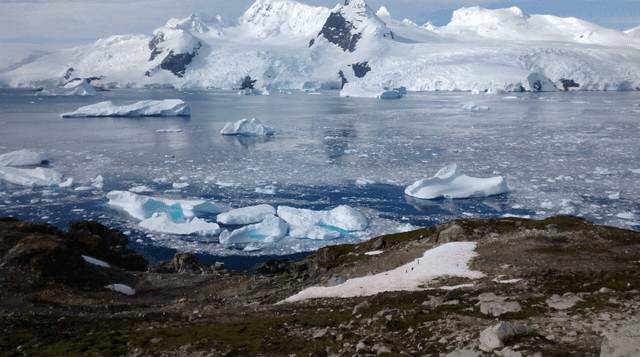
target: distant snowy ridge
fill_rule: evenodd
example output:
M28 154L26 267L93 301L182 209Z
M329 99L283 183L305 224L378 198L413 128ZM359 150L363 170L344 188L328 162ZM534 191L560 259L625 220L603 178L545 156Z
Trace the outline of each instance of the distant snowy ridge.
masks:
M454 12L451 22L447 26L436 27L430 24L419 26L410 21L396 21L384 7L376 13L362 0L348 0L332 9L311 6L294 1L276 0L258 0L237 20L203 14L192 15L184 19L171 19L151 36L137 35L114 36L85 45L48 54L0 74L0 86L19 87L61 87L73 80L90 79L90 86L107 88L140 87L212 88L227 89L323 89L341 88L349 82L351 88L397 88L404 86L409 91L459 90L466 91L504 90L509 91L533 90L527 78L533 73L546 77L559 89L564 89L561 79L572 80L580 86L566 87L572 90L640 90L640 37L638 27L624 32L604 28L584 20L543 15L526 15L517 7L489 10L478 7L462 8Z

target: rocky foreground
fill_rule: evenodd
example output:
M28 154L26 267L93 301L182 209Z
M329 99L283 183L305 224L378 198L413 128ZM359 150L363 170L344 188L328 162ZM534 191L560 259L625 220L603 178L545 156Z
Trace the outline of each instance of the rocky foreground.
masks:
M50 226L0 217L0 356L184 356L575 356L640 356L640 232L597 225L576 217L558 216L539 221L516 218L454 220L444 225L376 238L360 244L325 247L302 261L269 261L248 272L227 271L222 265L205 266L189 253L177 253L174 259L147 269L147 261L128 248L127 236L94 222L72 222L67 233ZM376 274L394 269L422 256L425 251L448 242L477 241L471 269L483 272L486 276L475 280L446 276L425 283L421 291L385 293L357 298L322 298L293 303L278 303L308 287L337 285L351 278ZM136 289L132 296L105 287L121 283ZM86 262L82 254L110 263L109 268ZM375 250L383 252L374 256L363 254Z

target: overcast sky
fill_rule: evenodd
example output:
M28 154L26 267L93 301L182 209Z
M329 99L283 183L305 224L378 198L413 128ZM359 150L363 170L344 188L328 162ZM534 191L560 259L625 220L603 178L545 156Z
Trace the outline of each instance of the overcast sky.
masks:
M34 48L48 50L63 47L69 47L117 34L151 34L154 29L163 25L172 17L184 18L192 13L203 12L213 15L223 15L237 19L255 0L29 0L0 0L0 49L15 51ZM549 14L564 17L572 16L593 22L602 26L619 30L626 30L640 25L640 0L573 0L518 0L510 1L488 0L368 0L368 5L376 11L384 4L395 19L400 20L407 18L420 25L430 20L438 27L448 23L454 10L461 7L480 6L491 9L518 6L527 14ZM300 2L316 6L334 7L341 0L304 0Z

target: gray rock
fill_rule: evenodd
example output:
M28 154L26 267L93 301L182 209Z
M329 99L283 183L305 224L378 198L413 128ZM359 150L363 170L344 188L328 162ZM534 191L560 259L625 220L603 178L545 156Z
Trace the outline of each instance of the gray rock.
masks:
M356 346L356 353L369 353L373 352L371 348L363 341L360 341Z
M391 353L393 353L391 349L385 345L380 343L376 343L372 348L373 352L375 352L377 356L378 355L385 353L393 354Z
M483 355L480 351L476 351L469 349L457 349L452 352L446 355L445 357L482 357Z
M454 225L440 232L437 243L442 244L452 242L456 242L463 241L465 236L465 231L460 225Z
M368 301L364 301L355 306L353 311L352 315L356 315L359 309L368 308L370 308L370 303L369 305Z
M510 323L512 322L501 322L501 323L483 330L480 334L479 340L480 344L479 348L484 351L489 352L499 348L504 348L504 340L508 337L525 334L533 331L532 329L518 322Z
M326 337L328 333L329 329L328 327L324 329L322 329L320 330L313 335L313 338L316 339L320 339Z
M634 324L619 329L612 333L605 334L605 336L601 346L601 350L600 357L638 356L640 356L640 324Z
M546 300L547 305L558 310L565 310L575 306L578 302L585 301L578 296L572 293L567 293L562 296L555 294L550 298Z
M490 314L496 317L508 312L519 312L523 310L519 302L515 301L507 301L508 298L503 296L497 296L492 293L484 293L479 296L480 302L476 305L480 305L480 312L484 314Z

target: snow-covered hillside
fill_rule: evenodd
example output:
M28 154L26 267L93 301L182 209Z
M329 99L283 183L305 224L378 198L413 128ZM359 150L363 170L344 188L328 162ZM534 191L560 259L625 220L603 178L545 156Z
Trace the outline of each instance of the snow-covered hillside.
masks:
M573 90L640 90L640 37L638 28L623 32L604 28L584 20L543 15L526 15L517 7L489 10L478 7L464 8L455 11L448 26L436 27L429 23L419 26L408 20L398 21L383 7L376 13L362 0L348 0L332 9L311 6L291 0L258 0L237 20L197 13L185 19L170 19L165 26L154 30L152 36L140 35L113 36L93 43L44 55L19 66L9 66L0 76L0 85L15 87L42 87L53 84L62 85L77 78L86 79L95 87L156 87L161 86L233 89L250 86L269 89L340 88L346 83L356 86L397 88L403 86L412 91L452 90L507 91L536 90L527 79L534 72L538 78L548 78L560 89L569 86Z

